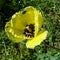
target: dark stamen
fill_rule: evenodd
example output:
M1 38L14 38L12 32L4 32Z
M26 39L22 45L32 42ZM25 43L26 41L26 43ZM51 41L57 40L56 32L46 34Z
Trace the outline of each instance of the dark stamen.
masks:
M32 24L30 24L29 27L30 28L32 33L34 32L34 25Z
M25 36L30 37L34 37L34 25L32 24L28 25L26 25L26 29L25 29L23 34L25 34Z

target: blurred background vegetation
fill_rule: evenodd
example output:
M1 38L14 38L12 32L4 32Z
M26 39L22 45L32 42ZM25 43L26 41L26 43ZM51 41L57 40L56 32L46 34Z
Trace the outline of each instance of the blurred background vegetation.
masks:
M0 60L60 60L60 0L0 0ZM21 49L17 48L17 45L16 47L17 43L16 44L14 43L10 41L5 32L5 30L4 32L6 22L10 20L12 15L16 12L21 10L26 7L28 6L32 6L41 11L44 18L44 22L45 20L43 27L48 30L49 34L48 32L48 36L46 40L42 42L39 46L35 47L35 49L31 50L33 49L27 49L25 45L25 42L23 42L19 43L20 47L20 48Z

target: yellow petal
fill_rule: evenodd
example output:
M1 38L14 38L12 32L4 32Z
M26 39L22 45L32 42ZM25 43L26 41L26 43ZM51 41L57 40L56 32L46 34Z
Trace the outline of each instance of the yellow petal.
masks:
M11 26L15 28L16 29L22 30L20 31L23 32L25 28L25 26L23 22L24 21L22 16L21 13L22 12L17 12L12 16L11 21Z
M26 7L22 12L22 17L24 21L23 22L28 25L31 24L35 24L35 15L34 11L36 10L34 7L30 6ZM24 10L25 12L23 15Z
M11 21L10 21L6 23L5 30L8 37L14 42L20 42L24 40L25 38L23 34L18 30L13 28L12 26L11 28Z
M35 37L38 33L39 31L39 27L40 29L43 24L43 18L41 12L40 13L37 9L37 11L35 11Z
M27 47L28 48L35 49L33 48L42 43L42 41L44 41L46 39L47 35L48 32L45 30L41 30L43 31L40 31L38 35L36 35L38 36L33 38L33 39L27 41L26 45Z

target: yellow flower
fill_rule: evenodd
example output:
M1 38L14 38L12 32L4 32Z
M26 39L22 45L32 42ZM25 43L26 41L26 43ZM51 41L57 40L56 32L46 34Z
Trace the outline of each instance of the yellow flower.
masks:
M21 42L26 39L27 39L26 46L27 48L31 48L32 49L36 46L40 44L42 41L46 39L48 31L47 33L47 30L40 30L42 31L38 30L42 27L43 23L43 18L41 12L38 11L38 10L31 6L26 7L23 11L16 12L12 17L10 21L6 23L5 29L6 33L11 40L15 42Z

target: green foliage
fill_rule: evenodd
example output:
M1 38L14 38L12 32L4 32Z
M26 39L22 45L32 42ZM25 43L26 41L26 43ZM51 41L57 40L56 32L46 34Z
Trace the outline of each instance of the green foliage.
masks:
M0 0L0 11L1 9L0 16L0 60L60 60L60 0ZM5 32L4 29L6 22L10 20L12 15L16 12L23 9L23 8L27 6L33 6L42 12L44 19L45 22L44 23L43 27L47 29L49 33L48 32L48 37L47 38L41 45L37 46L34 50L28 49L25 47L25 41L20 43L18 43L19 47L17 46L19 48L16 48L16 44L10 41L8 37L7 37Z

